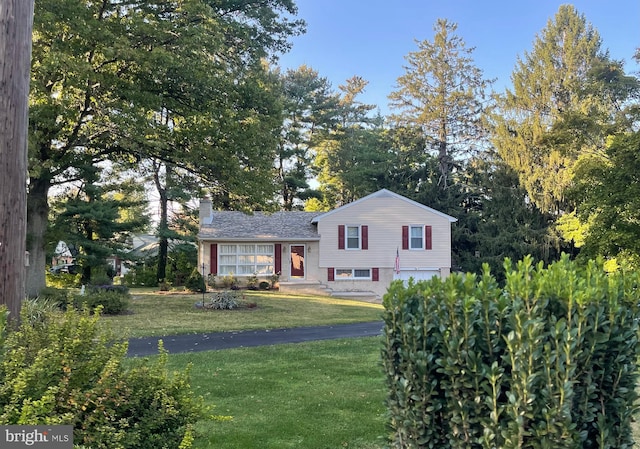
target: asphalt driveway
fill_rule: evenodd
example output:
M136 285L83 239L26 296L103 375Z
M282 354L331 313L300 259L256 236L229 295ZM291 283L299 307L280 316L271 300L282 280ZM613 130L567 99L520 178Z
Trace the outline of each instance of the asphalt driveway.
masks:
M158 354L158 341L162 340L165 348L170 354L179 353L218 350L242 347L252 347L259 346L345 338L355 338L381 335L384 324L382 321L324 326L303 327L282 329L226 332L155 337L134 338L129 340L128 353L129 357L148 356Z

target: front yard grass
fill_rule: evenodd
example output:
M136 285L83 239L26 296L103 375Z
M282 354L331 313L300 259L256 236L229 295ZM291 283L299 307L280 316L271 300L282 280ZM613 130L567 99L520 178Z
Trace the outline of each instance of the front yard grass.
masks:
M326 297L299 295L281 295L277 292L242 291L246 301L256 303L258 307L232 310L204 310L195 308L195 303L202 303L202 294L167 294L162 292L139 289L131 289L132 298L130 313L116 316L106 316L102 319L114 330L115 334L123 338L243 330L268 329L374 321L381 319L382 305ZM206 293L205 302L211 297L212 293Z
M170 355L169 360L170 369L179 370L192 363L191 380L194 391L205 398L208 405L215 406L211 414L232 417L227 421L198 422L194 449L273 449L296 448L315 449L336 448L379 449L385 446L385 432L384 379L379 362L381 342L379 337L326 341Z

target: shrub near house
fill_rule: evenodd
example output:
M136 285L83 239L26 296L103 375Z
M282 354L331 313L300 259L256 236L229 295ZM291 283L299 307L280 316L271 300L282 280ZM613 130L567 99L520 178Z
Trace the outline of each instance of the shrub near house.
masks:
M385 341L383 361L388 389L388 405L393 447L413 448L424 447L450 448L454 447L599 448L631 448L633 444L630 426L636 397L639 323L638 290L640 279L637 273L606 274L601 263L591 262L584 268L564 258L546 269L526 259L515 267L505 261L506 285L500 289L486 267L482 277L454 275L443 281L435 280L404 286L396 281L384 297Z

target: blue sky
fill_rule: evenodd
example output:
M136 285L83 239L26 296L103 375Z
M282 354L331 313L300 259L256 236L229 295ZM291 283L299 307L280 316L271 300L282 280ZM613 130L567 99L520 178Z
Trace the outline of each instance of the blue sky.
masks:
M305 64L317 70L320 76L328 78L334 89L354 75L358 75L370 82L360 101L378 105L384 114L388 112L387 96L394 88L397 78L404 73L405 55L417 49L415 41L433 40L433 26L438 18L445 18L458 24L457 34L464 40L467 46L476 48L472 56L477 66L484 71L485 78L498 78L493 89L499 92L510 86L510 77L518 57L531 50L537 34L541 32L565 1L545 0L295 0L299 10L298 16L307 22L307 34L292 39L293 49L281 57L279 65L284 70ZM572 3L600 33L603 48L608 49L612 58L625 61L627 72L636 72L640 69L632 57L636 48L640 46L640 0L577 0Z

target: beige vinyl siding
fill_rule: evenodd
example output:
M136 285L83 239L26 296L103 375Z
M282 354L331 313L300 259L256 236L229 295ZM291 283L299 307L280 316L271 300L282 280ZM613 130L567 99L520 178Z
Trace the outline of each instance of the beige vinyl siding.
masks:
M319 265L323 267L366 268L372 267L391 268L395 265L396 249L399 249L401 266L429 268L451 267L451 225L448 218L418 206L394 197L374 197L367 200L336 211L322 218L318 223L318 231L321 237ZM338 250L338 229L338 225L368 225L368 250ZM402 229L402 225L432 225L432 250L402 250Z

